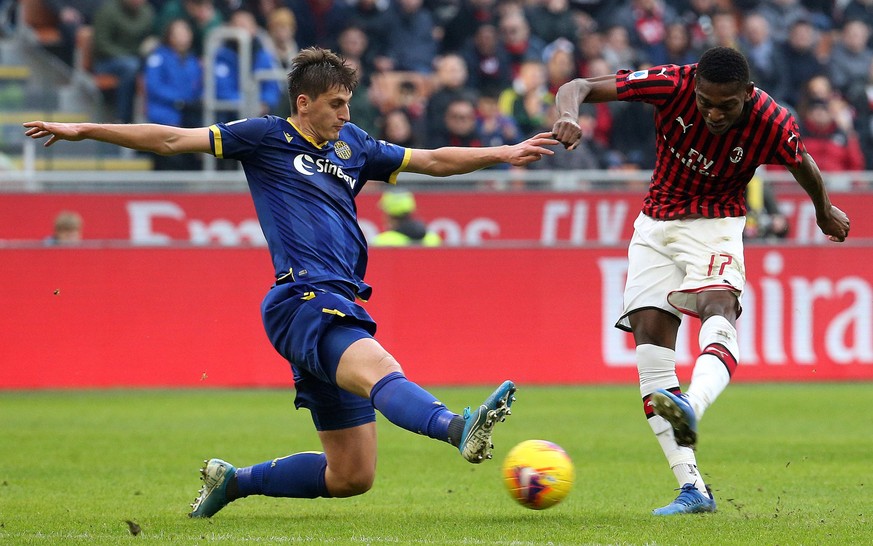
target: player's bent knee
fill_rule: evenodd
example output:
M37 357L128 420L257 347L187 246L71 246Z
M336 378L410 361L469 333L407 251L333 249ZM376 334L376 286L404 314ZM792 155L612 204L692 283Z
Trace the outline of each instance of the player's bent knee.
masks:
M333 497L349 497L364 494L372 488L375 478L375 474L367 473L362 473L351 476L343 477L337 477L328 484L328 489Z
M372 388L380 379L395 371L402 373L402 369L396 359L372 338L366 338L357 341L347 348L343 354L336 371L336 382L342 388L360 396L368 397Z
M711 290L705 292L698 297L698 312L701 322L705 322L709 318L713 316L722 316L734 324L739 315L739 300L737 294L728 290Z
M383 376L395 372L403 373L402 368L397 360L390 354L386 353L382 358L378 364L384 374Z

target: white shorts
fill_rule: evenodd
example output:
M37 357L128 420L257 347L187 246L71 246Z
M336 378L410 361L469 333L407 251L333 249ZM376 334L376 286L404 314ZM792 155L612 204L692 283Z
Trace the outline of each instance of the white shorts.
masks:
M630 331L629 314L645 308L661 309L680 318L682 313L697 317L697 294L706 290L730 290L740 297L745 283L745 273L742 236L746 217L700 218L680 220L655 220L641 213L634 222L634 233L628 249L628 269L624 297L624 310L615 327Z

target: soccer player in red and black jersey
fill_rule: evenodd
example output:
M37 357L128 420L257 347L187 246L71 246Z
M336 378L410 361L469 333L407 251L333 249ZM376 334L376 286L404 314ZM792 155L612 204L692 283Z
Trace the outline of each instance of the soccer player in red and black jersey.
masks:
M730 48L718 47L707 50L696 64L656 66L647 70L573 80L560 87L555 100L562 117L553 126L554 137L570 150L578 145L582 133L577 121L581 102L638 101L654 105L657 161L628 252L628 270L624 298L624 312L615 326L633 333L645 414L680 485L680 494L673 502L652 512L657 515L714 512L717 506L696 465L697 421L727 385L738 361L736 325L745 278L742 238L746 209L744 189L760 164L784 164L812 200L820 229L832 241L843 242L849 233L849 221L845 213L831 204L816 163L804 148L794 117L751 81L748 64L742 54ZM682 314L700 318L699 351L688 390L682 394L675 368L675 347Z

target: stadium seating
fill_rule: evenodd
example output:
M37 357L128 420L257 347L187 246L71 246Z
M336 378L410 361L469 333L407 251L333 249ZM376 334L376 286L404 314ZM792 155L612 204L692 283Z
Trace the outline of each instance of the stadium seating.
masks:
M46 5L43 0L20 0L19 9L19 17L21 22L30 29L39 44L48 49L61 46L61 35L59 29L59 23L56 16ZM102 91L111 91L117 87L118 81L116 77L109 75L96 75L92 73L93 53L93 27L84 24L77 30L75 39L74 68L92 79L96 87Z
M42 3L27 0L17 6L19 15L26 15L28 27L25 32L8 35L0 39L0 170L18 170L25 167L25 155L23 150L26 140L20 124L35 119L63 122L83 122L93 120L94 111L85 103L77 104L61 98L62 93L76 94L68 83L69 71L58 70L61 64L49 62L53 57L33 53L49 48L42 43L52 43L56 34L46 31L45 26L52 20ZM100 143L83 143L73 148L64 142L37 155L27 167L40 171L54 171L151 170L154 161L149 157L133 154L123 155L117 148ZM72 70L94 85L100 92L111 91L117 84L115 77L95 76L90 72L90 46ZM88 45L90 36L85 36Z

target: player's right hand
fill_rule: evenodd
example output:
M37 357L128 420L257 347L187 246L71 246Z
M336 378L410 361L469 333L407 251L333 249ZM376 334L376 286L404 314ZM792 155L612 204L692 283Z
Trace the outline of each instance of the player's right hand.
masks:
M571 150L576 148L581 140L582 132L581 128L575 120L567 117L562 117L555 122L552 131L552 136L562 144L566 149Z
M833 242L844 242L848 235L850 224L848 217L843 211L835 206L831 205L829 213L826 217L817 219L818 224L823 233L828 236L828 239Z
M43 138L47 136L51 137L45 142L44 146L48 147L60 140L78 141L84 139L84 136L80 134L76 124L72 124L38 121L29 121L22 124L27 130L25 135L35 139Z

